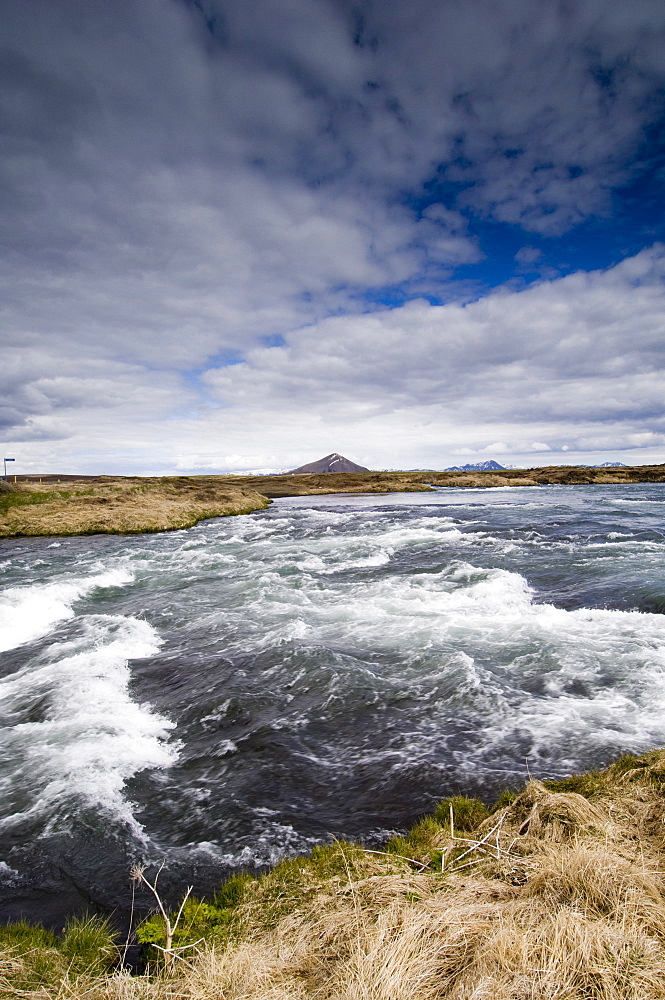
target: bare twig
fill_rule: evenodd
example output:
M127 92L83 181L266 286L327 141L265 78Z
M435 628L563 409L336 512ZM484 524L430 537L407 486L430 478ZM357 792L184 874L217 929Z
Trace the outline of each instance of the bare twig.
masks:
M498 823L479 841L473 842L473 846L471 847L456 859L458 861L462 859L474 851L481 847L485 847L492 836L495 833L499 830L502 825L505 817L502 815Z
M363 849L364 852L391 858L399 858L419 867L422 871L428 867L428 863L419 862L415 859L397 854L393 852L389 852L364 848Z
M182 915L185 904L194 887L189 885L182 901L174 922L172 922L163 904L157 889L158 879L165 866L164 860L158 870L152 883L145 877L145 866L139 864L133 865L130 871L133 882L145 885L152 892L165 925L165 947L154 945L164 953L166 967L170 969L174 958L181 957L174 954L178 949L173 948L173 939ZM192 945L185 945L184 949Z
M122 966L124 967L126 962L127 952L129 947L132 931L135 903L135 892L137 880L132 873L131 882L131 904L129 924L122 955Z

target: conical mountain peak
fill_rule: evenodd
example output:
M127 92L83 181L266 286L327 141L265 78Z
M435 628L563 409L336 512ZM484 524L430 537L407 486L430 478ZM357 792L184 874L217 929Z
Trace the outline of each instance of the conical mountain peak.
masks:
M312 473L317 473L364 472L369 470L351 461L338 453L334 452L319 460L291 470L291 474Z

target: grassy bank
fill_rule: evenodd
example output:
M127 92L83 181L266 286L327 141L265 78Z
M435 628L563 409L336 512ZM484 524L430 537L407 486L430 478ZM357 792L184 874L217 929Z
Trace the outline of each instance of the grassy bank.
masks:
M0 484L0 537L91 534L96 533L125 534L162 531L186 528L206 518L246 513L263 508L276 497L353 493L427 492L435 485L460 488L547 485L622 484L665 481L665 465L607 469L590 469L571 467L551 467L527 470L501 470L489 473L462 473L429 471L345 473L265 476L121 477L99 477L59 483L53 476L46 482L20 482L9 489Z
M96 479L63 483L21 483L0 493L0 537L92 534L97 533L126 534L163 531L187 528L206 518L248 513L266 507L270 501L251 487L230 485L224 477L119 478L100 477Z
M518 796L508 796L490 813L479 803L459 798L448 800L404 837L393 840L379 853L341 842L317 850L309 857L286 860L262 878L235 878L210 902L188 900L173 940L173 951L164 958L165 921L154 917L138 932L158 956L148 974L133 977L122 971L100 973L99 964L83 974L78 967L37 976L25 973L41 949L5 939L1 993L10 997L84 1000L165 1000L176 997L197 1000L437 1000L650 1000L665 997L665 750L638 757L624 757L605 770L556 782L529 782Z

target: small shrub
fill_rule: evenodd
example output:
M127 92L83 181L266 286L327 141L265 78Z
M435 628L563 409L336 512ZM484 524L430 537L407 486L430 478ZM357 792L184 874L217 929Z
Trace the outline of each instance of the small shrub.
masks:
M247 884L253 880L250 875L242 873L234 876L224 883L211 902L189 897L183 905L180 920L174 932L172 945L174 949L194 945L202 939L217 944L226 944L237 936L239 925L237 908L243 900ZM156 912L144 920L138 927L136 933L140 944L144 946L145 956L149 961L162 963L164 953L159 950L166 946L166 928L163 916ZM169 915L175 920L177 910Z

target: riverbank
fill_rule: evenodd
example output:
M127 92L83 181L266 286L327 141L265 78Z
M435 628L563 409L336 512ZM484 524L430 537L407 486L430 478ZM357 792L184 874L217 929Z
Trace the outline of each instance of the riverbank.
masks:
M665 465L610 468L588 468L567 466L466 473L427 471L405 471L261 476L87 477L80 480L52 477L43 482L21 481L9 488L1 483L0 500L0 538L30 536L149 533L187 528L204 519L246 513L265 508L272 499L279 497L352 493L428 492L432 487L473 488L548 485L609 485L665 481Z
M199 477L127 478L99 477L92 480L42 483L24 482L0 492L0 537L105 534L129 534L157 532L189 528L202 519L249 513L266 507L270 501L251 487L231 486L224 477Z
M164 918L154 918L138 932L144 942L153 942L153 967L136 977L122 971L100 972L100 963L109 964L109 941L101 934L87 974L83 973L71 930L62 940L29 940L28 930L2 930L2 995L30 1000L53 1000L65 996L79 1000L163 1000L175 996L196 1000L223 997L227 1000L361 1000L465 1000L485 998L496 1000L656 1000L665 994L665 751L654 751L639 757L625 756L606 769L554 782L529 782L519 795L506 795L490 813L480 802L459 797L447 800L408 833L375 852L342 841L281 863L261 878L235 877L209 902L189 900L169 943ZM90 928L82 938L89 955L93 949Z

